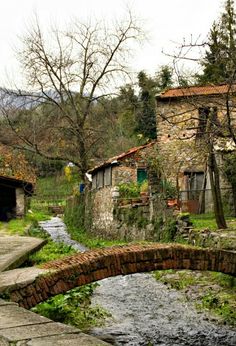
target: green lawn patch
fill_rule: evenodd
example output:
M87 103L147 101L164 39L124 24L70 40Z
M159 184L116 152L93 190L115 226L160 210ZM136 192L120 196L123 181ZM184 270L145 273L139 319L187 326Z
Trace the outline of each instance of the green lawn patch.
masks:
M130 243L123 240L109 240L96 237L90 235L85 231L81 230L78 228L69 226L67 230L70 234L72 239L76 240L77 241L87 247L91 249L93 248L108 247L115 245L124 245L128 243Z
M211 230L216 230L217 228L217 226L214 215L211 213L207 214L203 214L195 215L191 214L190 219L191 223L192 222L195 229L205 229L207 228Z
M216 223L214 214L212 213L208 213L206 214L191 214L190 217L190 221L192 222L195 229L199 229L200 230L208 228L210 230L217 230L218 228ZM231 216L226 216L226 221L229 229L235 229L236 231L236 218L235 218Z
M44 221L50 219L51 215L41 212L32 212L27 214L24 218L18 219L13 219L8 222L0 223L0 232L2 228L2 230L10 235L19 235L23 236L27 235L31 235L33 236L30 232L30 227L36 227L38 223L38 221Z
M49 240L47 244L41 249L37 252L33 254L29 257L29 263L32 265L39 265L49 261L61 258L65 256L71 255L76 253L76 251L70 246L66 245L62 243L57 243L50 240Z

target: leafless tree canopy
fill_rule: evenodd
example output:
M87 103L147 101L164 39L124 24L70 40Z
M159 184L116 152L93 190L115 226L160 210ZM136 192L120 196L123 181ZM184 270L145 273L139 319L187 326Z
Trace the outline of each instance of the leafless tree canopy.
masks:
M127 63L130 52L130 44L140 38L142 33L136 21L129 12L128 19L115 24L112 28L103 23L82 23L77 20L67 32L55 29L45 35L37 21L23 39L23 48L19 55L22 68L27 80L27 91L10 92L7 90L3 93L1 110L4 117L6 126L2 135L3 141L15 147L34 152L47 158L73 161L79 168L83 175L88 168L88 162L96 143L103 137L102 119L98 119L96 128L90 126L90 117L96 104L103 98L113 93L117 84L129 74ZM7 138L3 135L7 133Z

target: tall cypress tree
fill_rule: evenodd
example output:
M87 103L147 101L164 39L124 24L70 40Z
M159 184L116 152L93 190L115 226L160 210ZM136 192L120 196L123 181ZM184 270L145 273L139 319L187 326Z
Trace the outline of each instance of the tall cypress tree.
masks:
M172 79L173 71L168 65L163 65L157 72L155 77L150 77L142 70L138 75L138 83L140 91L139 98L139 106L137 110L136 117L137 125L136 132L140 133L147 139L155 139L157 135L156 130L156 114L155 95L160 92L171 86L173 82Z
M136 115L137 124L136 131L142 134L145 138L154 139L156 138L156 124L155 101L154 93L155 87L155 81L151 78L149 78L143 70L138 75L138 81L140 90L139 101L139 108Z
M236 16L234 8L234 0L226 0L224 10L218 22L214 22L209 34L208 47L206 51L205 56L201 62L201 64L203 67L203 74L197 76L197 79L200 84L229 82L236 79L235 75L236 67Z

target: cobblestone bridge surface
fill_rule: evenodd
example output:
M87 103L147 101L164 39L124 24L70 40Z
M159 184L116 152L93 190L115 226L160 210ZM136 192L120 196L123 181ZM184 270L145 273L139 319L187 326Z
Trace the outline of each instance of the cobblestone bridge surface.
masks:
M10 296L11 300L17 302L21 307L30 308L54 295L65 292L75 287L79 286L113 276L167 269L176 269L207 270L216 271L236 276L236 253L222 250L203 249L174 244L151 244L149 245L137 245L113 247L105 249L88 251L70 256L60 260L49 262L44 265L45 273L39 274L37 272L30 282L15 282L14 285L7 287L7 292Z

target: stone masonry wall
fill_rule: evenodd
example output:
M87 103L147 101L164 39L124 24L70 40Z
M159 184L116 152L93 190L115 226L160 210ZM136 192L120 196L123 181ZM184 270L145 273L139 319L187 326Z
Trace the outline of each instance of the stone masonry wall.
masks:
M134 207L130 206L122 207L117 206L116 200L112 198L113 187L107 187L92 193L93 204L92 217L92 224L91 233L102 238L111 239L123 239L127 241L142 240L148 240L152 239L153 233L153 226L150 220L150 205L141 205Z
M219 96L196 96L172 99L167 100L157 99L157 127L159 152L162 157L163 169L167 176L175 185L178 178L178 182L180 190L186 190L186 183L184 175L184 171L199 172L204 172L207 155L207 148L200 136L196 141L196 135L199 116L198 109L201 107L217 107L217 118L220 123L225 119L226 110L225 95ZM212 195L210 191L207 191L206 198L206 211L213 211ZM229 187L222 174L220 177L220 183L222 188ZM222 164L222 158L220 153L217 154L217 160L220 168ZM232 117L232 124L235 125L236 115L235 111L231 113ZM207 184L206 189L210 189L209 177L207 175ZM231 197L227 197L229 202ZM170 123L172 121L174 125Z
M117 218L117 209L116 200L113 196L113 193L117 188L120 183L126 183L137 182L137 168L142 168L146 167L147 163L145 159L148 149L149 148L142 150L142 154L138 152L126 157L119 161L119 165L112 166L112 185L95 189L91 191L91 197L93 201L92 220L92 233L98 236L114 239L141 240L150 239L152 231L151 225L147 227L150 219L150 215L149 206L140 206L137 208L120 209L119 216ZM128 212L129 217L126 216Z
M23 189L21 188L16 188L16 215L17 217L21 217L25 215L25 194Z
M176 101L166 102L157 101L157 134L159 150L163 160L163 167L169 178L175 183L178 175L180 178L180 188L184 190L184 183L181 175L183 171L188 170L197 171L204 170L205 155L204 151L199 151L196 146L194 134L196 130L191 128L196 127L196 122L193 118L198 119L198 112L197 107L180 100ZM174 126L167 121L168 118L176 124Z
M122 166L114 166L112 169L112 185L115 186L119 185L121 183L125 183L136 182L137 180L137 170L135 164L133 164L129 166L120 165Z
M45 300L52 296L65 292L73 288L113 276L142 272L147 272L155 270L176 269L206 270L217 271L236 276L236 253L222 250L203 249L185 246L177 244L150 244L146 245L134 245L115 247L91 251L77 254L45 264L44 268L52 271L34 278L29 282L19 284L15 283L6 290L11 300L16 302L21 306L28 309Z
M113 189L110 185L109 187L105 187L97 190L91 191L92 195L91 197L93 201L92 220L92 232L99 236L102 236L107 233L112 233L113 227L113 210L114 208L112 196L112 191Z

